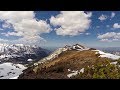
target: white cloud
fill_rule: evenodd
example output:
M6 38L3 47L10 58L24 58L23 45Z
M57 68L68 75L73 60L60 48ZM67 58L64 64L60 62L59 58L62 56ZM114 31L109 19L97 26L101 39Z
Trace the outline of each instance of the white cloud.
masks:
M116 41L120 41L120 31L119 33L113 32L109 32L107 33L99 35L101 34L99 34L97 38L101 40L99 41L111 41L109 42Z
M105 39L110 38L115 36L117 34L114 32L109 32L107 33L106 33L102 35L98 35L98 38L101 39Z
M56 16L54 17L53 15L50 19L50 23L57 28L55 28L55 30L57 35L60 35L65 36L67 35L71 36L75 36L85 32L89 27L91 22L90 18L92 15L92 13L90 12L85 13L84 11L61 11L60 14L59 14ZM59 27L56 27L57 25Z
M16 40L12 40L2 39L0 37L0 43L13 44L22 44L29 45L27 44L32 45L42 45L46 43L46 40L44 38L37 36L33 36L35 37L28 37L20 38Z
M107 39L102 39L99 41L106 42L111 42Z
M117 23L116 22L113 26L113 28L120 28L120 25Z
M115 13L113 11L111 14L111 18L115 17Z
M22 36L25 35L21 32L16 32L18 33L14 32L10 32L6 33L0 33L6 36Z
M23 37L25 38L21 38L15 41L19 44L24 43L25 45L29 43L29 45L41 45L45 43L47 41L45 39L39 36L34 36L30 37L28 36ZM12 43L11 41L10 43Z
M107 16L102 14L98 19L102 21L107 19Z
M34 43L35 45L35 41L37 43L39 42L40 44L42 40L45 41L42 37L39 36L43 33L49 33L51 30L49 23L48 25L46 21L41 20L37 20L35 17L35 13L32 11L0 11L0 19L1 21L5 21L4 25L3 23L3 28L10 28L10 24L13 27L14 31L15 32L8 32L3 34L6 36L21 36L22 38L17 39L19 40L14 40L14 42L18 43L20 42L24 44L26 41L27 43L28 45L30 42L30 44Z
M85 33L85 35L90 35L90 33Z

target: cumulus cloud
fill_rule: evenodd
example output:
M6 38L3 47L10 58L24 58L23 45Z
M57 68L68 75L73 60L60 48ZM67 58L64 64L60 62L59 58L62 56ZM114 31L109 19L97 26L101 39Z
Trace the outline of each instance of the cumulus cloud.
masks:
M9 32L5 33L0 33L8 37L9 36L22 36L25 35L21 32L16 32L18 33L14 32Z
M107 16L102 14L98 19L102 21L106 20L107 18Z
M111 18L115 17L115 13L113 11L111 14Z
M119 28L120 28L120 25L117 23L116 22L113 26L113 28L116 28L114 29Z
M50 22L53 26L57 27L55 29L57 35L58 35L67 36L65 35L71 36L75 36L85 32L90 26L91 21L90 17L92 16L92 13L90 12L85 13L84 11L61 11L60 14L56 15L58 16L53 16L50 18Z
M31 45L41 45L46 43L46 40L43 38L39 36L35 36L33 37L25 36L27 37L16 39L17 40L13 40L1 39L0 37L0 43L13 44L18 44ZM4 32L3 34L5 34ZM6 34L6 36L7 36L7 35Z
M19 43L19 42L23 43L27 42L27 44L31 44L37 42L35 43L40 43L42 41L46 41L41 37L39 36L43 33L49 33L51 30L49 23L48 25L46 21L42 20L37 20L35 17L35 13L32 11L0 11L0 19L1 21L5 21L5 23L1 26L4 28L11 28L11 27L15 30L12 32L2 33L6 36L19 36L23 37L18 39L18 40L11 41L14 42Z
M97 38L101 40L99 41L109 41L110 42L115 41L119 41L120 39L120 31L119 33L113 32L108 32L104 34L99 34Z

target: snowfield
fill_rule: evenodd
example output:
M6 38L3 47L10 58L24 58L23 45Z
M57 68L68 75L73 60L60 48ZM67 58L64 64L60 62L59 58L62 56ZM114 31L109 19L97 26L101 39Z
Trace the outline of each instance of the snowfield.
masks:
M115 55L108 53L102 52L104 51L97 50L93 50L91 51L96 51L96 54L100 54L100 57L104 57L109 58L115 60L120 58L120 56Z
M19 76L15 76L17 77L8 78L11 79L18 79Z
M20 74L21 74L24 69L26 69L26 67L20 64L6 63L2 63L4 64L0 64L0 79L17 79Z

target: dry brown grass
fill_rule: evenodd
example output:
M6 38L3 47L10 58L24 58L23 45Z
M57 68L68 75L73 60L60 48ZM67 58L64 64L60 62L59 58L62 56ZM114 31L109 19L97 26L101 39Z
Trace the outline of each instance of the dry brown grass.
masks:
M80 52L82 51L77 51L71 50L73 51L67 51L59 55L59 58L55 58L54 60L46 62L46 63L42 66L47 68L54 65L58 63L68 63L72 65L74 65L72 66L76 68L76 67L80 68L79 67L84 65L81 64L87 64L88 62L88 65L90 61L90 64L94 64L97 59L98 59L98 55L95 54L95 52L88 50Z
M47 78L54 79L58 79L63 78L61 79L68 78L67 76L68 72L69 74L68 69L75 70L79 70L84 67L94 65L96 63L101 62L105 63L104 62L106 58L100 58L98 57L99 55L92 51L91 50L81 51L70 50L70 51L63 52L63 53L58 56L59 57L52 60L53 61L48 61L42 64L40 64L36 70L36 73L33 72L29 70L28 74L29 72L29 74L32 73L30 77L29 75L29 78L40 78L38 79L42 78L46 79ZM22 78L26 78L26 77L25 73L23 76L22 74ZM33 70L33 69L34 68L30 69Z

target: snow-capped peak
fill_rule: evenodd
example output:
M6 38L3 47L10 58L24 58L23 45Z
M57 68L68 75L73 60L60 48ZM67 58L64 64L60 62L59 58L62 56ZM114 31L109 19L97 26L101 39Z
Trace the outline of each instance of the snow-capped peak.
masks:
M79 50L77 51L89 50L89 48L85 46L78 44L77 44L70 46L67 45L63 48L67 48L69 50Z
M85 50L89 50L90 49L84 46L79 44L76 44L72 46L72 49L81 51Z

